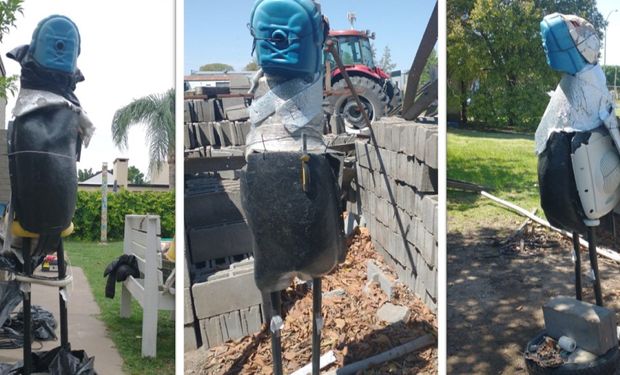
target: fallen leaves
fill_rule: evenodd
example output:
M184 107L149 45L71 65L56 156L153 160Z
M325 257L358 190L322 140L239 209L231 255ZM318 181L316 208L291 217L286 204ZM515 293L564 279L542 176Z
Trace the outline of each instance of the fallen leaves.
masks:
M406 323L391 325L377 321L375 314L378 308L387 301L387 297L376 284L369 285L366 291L366 261L372 259L389 277L397 278L373 247L368 231L362 227L348 243L349 249L345 262L322 280L323 293L341 288L346 294L323 299L322 313L324 321L321 345L321 353L334 350L337 361L331 368L339 367L377 354L428 333L437 334L437 317L410 291L400 283L396 285L392 303L407 306L412 313ZM194 369L185 369L194 374L272 374L271 344L268 331L264 325L263 331L252 336L207 350L203 360L197 362ZM282 296L285 326L282 332L282 353L285 373L291 373L311 361L312 309L312 292L304 285L296 285L284 291ZM437 349L433 347L417 352L368 370L367 374L403 373L432 374L437 373Z

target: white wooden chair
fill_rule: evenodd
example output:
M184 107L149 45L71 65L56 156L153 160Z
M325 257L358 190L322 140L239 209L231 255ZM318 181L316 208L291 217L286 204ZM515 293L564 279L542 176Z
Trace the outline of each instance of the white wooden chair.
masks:
M124 243L124 253L134 255L137 259L142 278L137 279L130 276L122 285L120 317L129 317L131 313L131 301L132 297L136 299L142 307L143 311L142 336L142 357L156 357L158 314L159 310L175 311L175 292L163 278L162 265L160 220L159 216L149 215L126 215L125 220Z

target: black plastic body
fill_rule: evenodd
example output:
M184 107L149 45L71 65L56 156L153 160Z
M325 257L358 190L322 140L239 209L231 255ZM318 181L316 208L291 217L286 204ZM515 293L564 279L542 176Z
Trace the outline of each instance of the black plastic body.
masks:
M12 193L15 206L15 219L28 231L40 234L58 234L69 226L75 211L77 192L77 178L76 165L79 142L78 135L79 124L78 114L67 107L60 106L43 108L15 118L9 136L9 165Z
M589 135L589 133L582 133L577 137L573 132L554 132L548 139L545 150L538 156L538 176L541 204L547 219L554 226L569 231L574 231L583 233L587 230L583 221L585 217L576 186L571 157L573 146L573 138L581 138Z
M302 190L302 152L268 152L248 155L248 160L241 177L240 185L242 206L256 242L254 253L255 261L255 280L259 289L265 292L281 290L288 286L293 276L318 277L331 271L343 257L345 249L344 233L339 198L340 191L329 154L310 154L308 165L310 179L307 191Z

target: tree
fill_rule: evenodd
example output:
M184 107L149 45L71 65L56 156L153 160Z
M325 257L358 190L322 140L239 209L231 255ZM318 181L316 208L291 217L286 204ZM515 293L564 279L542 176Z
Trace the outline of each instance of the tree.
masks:
M420 78L420 83L425 83L431 81L432 78L437 79L438 59L437 53L435 49L433 49L430 54L426 64Z
M396 64L392 63L391 58L391 52L389 46L386 45L383 52L383 55L378 65L388 74L396 67Z
M136 167L134 166L129 166L128 171L128 183L132 184L141 185L146 183L144 174Z
M81 182L85 181L94 176L94 174L91 167L88 169L79 169L78 172L78 181Z
M600 33L605 22L596 8L596 0L575 0L558 2L554 0L452 0L447 3L448 109L450 113L458 107L462 123L470 119L495 127L518 127L524 130L534 130L540 120L548 101L546 93L557 85L560 75L547 66L539 33L539 24L544 15L556 12L579 15L591 21Z
M259 67L255 60L253 60L247 64L244 68L243 70L248 71L258 71L259 69Z
M149 170L160 170L164 161L168 160L169 174L169 189L174 189L175 181L175 89L170 89L164 93L146 96L135 100L115 112L111 127L114 144L121 149L126 149L127 145L129 128L134 125L141 124L146 125L146 141L149 146L150 159Z
M2 40L3 35L9 32L15 25L16 17L17 13L23 15L22 0L8 0L0 2L0 43ZM15 83L17 82L18 76L14 75L8 77L0 76L0 98L7 98L7 90L13 95L15 94L16 87Z
M234 71L234 68L230 65L222 63L211 63L200 66L199 70L202 71Z

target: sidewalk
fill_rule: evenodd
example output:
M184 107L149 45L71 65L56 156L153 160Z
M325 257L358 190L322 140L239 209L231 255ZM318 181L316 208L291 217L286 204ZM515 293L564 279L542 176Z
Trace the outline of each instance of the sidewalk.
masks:
M68 271L73 273L73 285L69 287L70 297L68 305L69 339L73 350L85 350L88 355L95 358L95 368L99 375L111 375L122 374L122 360L112 341L108 336L104 323L96 318L101 312L95 300L87 280L81 268L73 267ZM59 309L58 294L54 288L37 285L33 285L32 292L32 305L39 305L52 312L57 321L59 320ZM12 363L22 360L22 348L11 350L0 350L0 363ZM33 351L48 350L60 345L58 341L50 341L45 343L33 342ZM58 328L55 332L60 335ZM44 273L48 277L50 274Z

